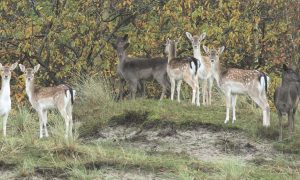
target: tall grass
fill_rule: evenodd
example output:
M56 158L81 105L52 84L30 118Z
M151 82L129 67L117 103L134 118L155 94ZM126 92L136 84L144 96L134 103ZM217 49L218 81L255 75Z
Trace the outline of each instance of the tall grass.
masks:
M162 101L146 99L129 100L116 102L110 86L104 79L87 77L78 80L75 89L77 90L74 107L75 133L75 141L66 142L64 136L65 127L63 119L57 111L48 112L48 129L50 133L50 138L38 139L39 127L36 112L28 107L18 107L12 112L8 122L9 126L7 138L0 137L0 162L14 165L15 177L30 177L49 176L76 179L101 179L112 173L133 171L136 173L140 172L141 176L155 173L155 177L163 179L191 179L195 178L202 179L234 179L268 177L272 178L279 174L281 178L290 178L299 175L299 171L292 169L285 163L275 165L280 168L280 174L272 164L264 165L264 171L255 165L232 159L209 163L196 160L193 156L189 156L185 153L151 153L142 149L137 149L122 143L109 141L101 142L97 141L97 133L101 132L101 128L112 125L127 126L136 126L143 129L152 128L163 128L170 126L183 129L204 126L217 131L227 131L236 130L244 132L251 138L266 139L275 143L275 147L285 152L291 149L299 149L300 145L298 139L281 142L277 142L277 122L275 114L272 115L273 120L269 129L262 128L261 110L256 108L247 97L239 97L237 107L237 120L235 124L224 124L225 112L224 96L219 91L214 91L213 105L208 107L193 107L189 99L184 99L180 104L167 99ZM300 132L298 122L296 132ZM291 153L299 154L298 150ZM281 173L285 170L289 173Z

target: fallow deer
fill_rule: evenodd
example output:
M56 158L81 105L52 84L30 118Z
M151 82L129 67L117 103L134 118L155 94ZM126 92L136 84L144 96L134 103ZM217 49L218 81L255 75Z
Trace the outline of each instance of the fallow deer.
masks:
M282 116L285 114L289 115L288 116L289 132L289 137L291 137L291 134L294 130L294 118L300 99L300 77L293 69L289 68L284 64L283 66L282 75L282 81L281 86L277 87L275 91L274 96L275 107L276 107L279 120L280 131L279 135L279 139L281 142L282 138Z
M191 43L193 48L193 52L194 58L198 59L199 60L201 65L198 70L198 75L202 89L203 105L211 105L212 91L213 82L214 80L212 72L211 64L209 58L206 56L202 56L201 53L201 41L206 37L206 33L202 33L200 36L194 35L196 36L192 36L192 34L188 32L186 32L186 36L187 36Z
M168 61L167 70L171 83L171 100L175 99L174 98L174 93L175 89L176 81L178 81L177 86L177 99L179 103L180 101L180 92L182 80L183 80L191 87L193 92L192 95L192 103L198 105L196 106L200 106L199 99L199 89L197 73L198 67L198 60L192 57L178 58L176 56L176 48L178 41L168 39L166 44L165 51L165 52L168 56Z
M122 37L117 37L116 43L112 43L113 48L117 51L117 54L119 59L119 63L117 68L117 72L120 77L126 80L130 87L133 100L136 94L137 88L142 86L140 82L141 80L145 80L150 78L154 78L163 88L160 100L162 100L164 96L169 85L168 75L166 70L167 66L167 59L158 57L159 58L128 58L125 51L129 45L128 40L128 36L127 34Z
M256 102L260 106L263 111L263 126L267 127L270 126L270 110L266 95L268 78L265 74L256 70L247 70L232 68L226 69L222 69L219 58L220 54L224 51L224 46L218 49L219 50L214 49L210 49L204 45L203 47L211 62L213 74L218 86L224 93L226 97L226 116L225 123L229 122L229 115L230 107L232 104L233 116L232 120L233 124L236 119L235 109L236 103L237 94L246 94L250 96L254 102Z
M40 66L39 64L31 68L25 68L25 66L21 64L18 65L25 76L26 90L27 95L32 106L37 112L38 114L40 126L40 138L43 138L43 128L45 132L45 137L49 136L47 128L47 111L50 109L57 109L65 120L65 138L72 137L72 129L73 125L72 114L72 108L76 91L67 85L63 84L57 86L51 87L39 87L34 84L34 77L35 73L39 70Z
M6 129L8 116L11 109L10 86L11 72L16 68L18 64L16 63L15 63L10 66L2 66L1 62L0 65L0 71L2 79L2 85L0 93L0 116L3 117L3 135L6 136Z

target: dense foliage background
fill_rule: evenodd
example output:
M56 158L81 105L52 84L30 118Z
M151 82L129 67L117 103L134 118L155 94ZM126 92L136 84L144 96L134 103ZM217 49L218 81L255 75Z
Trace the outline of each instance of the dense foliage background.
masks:
M32 66L38 63L42 66L38 76L41 85L47 85L56 84L63 81L70 83L77 77L84 75L93 76L103 76L114 82L116 78L116 67L118 60L114 51L110 44L113 40L115 35L129 34L131 44L127 54L131 56L163 56L163 51L166 38L182 38L178 49L179 55L192 55L192 49L185 35L186 30L196 35L206 31L207 35L204 44L210 46L226 46L225 52L221 59L226 67L237 67L251 69L259 69L267 72L272 78L270 97L274 88L280 81L280 67L283 62L288 63L299 71L300 61L299 49L300 41L300 2L296 0L206 0L197 1L189 0L59 0L1 0L0 5L0 55L1 63L12 63L17 61L27 66ZM24 83L19 69L12 79L14 97L19 103L25 98ZM151 94L160 93L156 88L152 88Z

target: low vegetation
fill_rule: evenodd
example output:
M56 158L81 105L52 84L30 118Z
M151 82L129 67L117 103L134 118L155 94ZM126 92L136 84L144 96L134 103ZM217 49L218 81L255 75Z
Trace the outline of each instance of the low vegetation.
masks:
M76 88L78 92L74 109L75 129L75 136L74 141L64 141L64 120L55 112L49 113L49 122L50 138L38 139L38 119L36 113L28 107L19 107L13 110L8 120L8 138L0 138L0 178L36 178L81 179L119 178L132 179L148 179L152 178L161 179L242 179L294 179L300 176L300 146L299 142L300 122L299 116L296 117L296 133L292 139L285 139L281 142L278 142L277 116L272 112L271 127L267 129L262 127L262 119L260 110L245 97L238 97L237 120L235 124L224 124L225 112L223 95L216 90L212 107L196 107L191 105L190 100L186 99L180 104L166 99L162 101L139 98L135 101L127 100L117 102L110 93L110 84L100 79L85 78L78 81ZM147 139L140 136L134 136L140 140L125 138L110 138L103 134L109 129L118 129L119 126L129 135L133 129L138 135L142 132L158 131L160 138L180 136L179 132L193 132L201 128L214 133L224 132L240 134L253 142L260 144L270 144L277 156L271 159L261 156L255 156L250 161L239 157L246 155L235 151L237 144L231 139L222 140L219 146L233 151L224 151L224 155L211 160L198 158L191 152L181 150L177 152L172 149L161 151L156 150L161 144L148 148L144 148L143 143L147 143ZM251 150L253 144L247 144ZM142 142L136 146L136 141Z

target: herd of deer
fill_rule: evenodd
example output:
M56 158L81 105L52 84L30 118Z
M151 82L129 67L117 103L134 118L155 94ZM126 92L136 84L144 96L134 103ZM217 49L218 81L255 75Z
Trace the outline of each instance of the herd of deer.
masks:
M217 49L210 49L204 45L203 48L207 56L201 56L201 41L206 37L205 33L193 36L187 31L186 35L192 44L194 57L176 57L176 51L178 40L167 40L165 51L168 58L128 58L125 51L129 45L128 40L128 35L116 38L116 42L111 44L117 52L119 60L117 71L122 80L120 93L122 96L124 89L124 83L127 82L131 91L132 98L135 98L137 90L142 88L142 80L153 77L162 87L161 101L164 97L167 89L171 83L171 100L174 99L175 86L177 80L177 99L180 103L180 92L182 81L186 82L192 89L192 103L200 107L200 100L199 81L202 88L202 101L203 105L211 105L212 93L212 88L214 80L226 96L226 114L225 123L228 123L229 119L230 108L232 105L232 124L236 119L235 107L238 94L246 94L263 110L263 126L267 127L270 126L270 110L266 94L269 78L262 72L255 70L246 70L233 68L223 69L220 62L219 57L224 50L224 46ZM53 108L57 109L63 117L65 121L65 138L72 137L72 129L73 125L72 114L72 108L76 91L69 86L64 84L52 87L39 87L34 84L34 75L40 68L39 64L31 68L26 68L23 64L18 64L25 77L26 93L33 108L37 111L40 125L40 138L49 136L47 129L47 111ZM296 72L284 65L283 68L282 85L276 89L274 96L275 104L280 122L280 134L279 139L282 140L282 115L288 114L289 128L289 132L294 131L294 118L300 97L300 77ZM10 66L3 66L0 62L0 66L2 81L2 86L0 94L0 114L3 118L3 135L6 136L6 127L9 111L11 110L10 87L11 72L17 67L17 63Z

